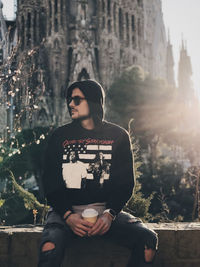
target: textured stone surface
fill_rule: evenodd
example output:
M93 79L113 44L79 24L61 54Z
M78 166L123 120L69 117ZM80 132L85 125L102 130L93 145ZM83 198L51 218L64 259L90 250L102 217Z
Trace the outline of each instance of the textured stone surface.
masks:
M153 267L200 267L200 223L174 223L172 224L146 224L157 232L159 236L159 250ZM13 227L0 227L0 266L5 267L37 267L37 256L41 233L43 228L26 225L27 226ZM76 240L72 243L68 253L65 257L62 267L76 267L81 266L94 267L125 267L130 255L130 250L112 243L111 241L106 241L99 238L90 238L86 239Z
M90 262L89 266L102 267L102 266L107 267L113 266L116 267L125 267L127 263L130 256L130 251L127 249L123 247L117 245L110 242L106 242L100 238L94 238L96 239L79 240L78 242L74 241L69 251L70 257L66 257L63 264L63 267L68 266L66 267L81 266L88 266L88 262Z

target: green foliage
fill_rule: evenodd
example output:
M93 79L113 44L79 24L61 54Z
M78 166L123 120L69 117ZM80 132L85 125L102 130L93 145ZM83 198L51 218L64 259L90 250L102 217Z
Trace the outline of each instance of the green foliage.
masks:
M28 178L35 177L39 186L41 181L40 181L42 170L43 153L45 149L46 141L46 137L52 129L46 128L36 128L34 129L28 129L24 130L15 137L6 143L2 144L1 149L1 154L2 160L0 163L0 187L1 197L4 201L1 206L0 213L0 217L2 221L7 224L29 223L33 222L33 217L32 210L38 210L38 221L41 221L46 210L45 206L41 204L36 198L33 193L29 192L23 188ZM38 193L35 190L34 193Z
M144 196L141 191L141 184L140 184L138 179L141 175L140 168L142 164L139 154L140 149L139 144L137 140L133 134L133 131L131 130L131 126L134 121L132 118L129 122L128 127L130 138L131 140L132 150L134 158L134 167L135 181L135 185L134 192L132 196L125 207L124 206L124 210L128 212L137 217L139 217L144 220L148 219L150 217L149 210L150 205L153 194L146 198Z
M183 170L188 162L193 166L199 167L200 151L200 106L198 100L189 105L180 96L177 89L167 85L163 80L154 80L143 73L141 68L137 67L132 67L127 70L118 78L114 82L111 86L108 92L107 105L108 106L106 118L126 128L130 120L134 117L134 138L133 143L137 140L140 148L136 157L136 170L137 184L134 196L131 199L127 207L133 214L137 214L152 221L185 221L192 220L192 217L197 216L197 208L194 203L195 185L187 182L187 187L184 187L182 182L188 174L185 175Z
M124 209L126 211L137 217L141 218L141 219L145 220L149 219L150 215L149 213L149 209L151 202L152 196L145 198L143 194L141 192L137 191L136 190L133 196L132 196L127 204Z
M4 205L5 201L4 199L0 199L0 208Z
M39 220L41 223L47 211L48 207L44 205L39 203L35 196L31 193L27 191L21 186L17 183L14 176L12 172L8 170L5 170L4 176L6 176L7 175L9 183L9 187L7 192L3 194L5 198L5 199L2 203L1 207L0 212L1 223L4 222L7 224L17 224L21 222L27 218L25 217L28 217L30 213L29 211L36 210L38 211L40 219Z
M175 100L175 88L169 87L163 80L153 80L149 77L144 75L139 67L133 67L133 68L125 72L112 84L108 94L108 100L107 98L108 105L107 118L125 127L126 127L131 118L134 118L135 122L135 130L134 132L137 137L140 137L140 141L147 142L153 138L155 134L159 134L166 135L168 132L173 130L172 120L171 119L174 115L172 102L173 104Z
M192 208L194 200L194 188L190 187L186 188L183 187L183 175L184 175L182 166L179 163L168 160L165 158L161 157L157 159L153 174L151 172L152 169L149 161L148 165L143 165L141 170L142 174L139 180L143 186L141 190L145 197L152 196L153 191L153 196L150 207L149 211L153 216L151 220L155 222L160 221L176 221L178 220L191 221L192 217Z

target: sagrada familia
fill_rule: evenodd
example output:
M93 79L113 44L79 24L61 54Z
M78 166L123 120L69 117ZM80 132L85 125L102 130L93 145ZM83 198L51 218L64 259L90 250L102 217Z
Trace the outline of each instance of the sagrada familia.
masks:
M13 131L13 120L16 114L19 120L19 126L29 127L55 125L60 125L68 121L64 97L65 88L71 82L90 78L99 81L107 91L113 81L124 71L129 67L138 65L153 78L161 78L166 80L169 85L175 86L174 71L174 63L171 43L167 37L163 19L161 0L36 0L17 0L16 21L6 21L2 12L2 4L0 0L0 48L1 80L7 80L0 89L1 109L2 118L0 122L2 135L5 130ZM185 46L182 45L182 64L191 65Z

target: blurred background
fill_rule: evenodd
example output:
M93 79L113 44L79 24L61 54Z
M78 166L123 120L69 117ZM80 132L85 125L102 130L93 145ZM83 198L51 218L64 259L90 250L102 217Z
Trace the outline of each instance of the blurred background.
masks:
M38 1L18 0L1 0L0 5L0 171L0 224L5 225L28 223L42 223L48 207L43 196L41 182L43 156L48 137L55 128L70 121L65 101L65 89L72 82L77 80L94 79L102 84L106 92L106 120L114 122L126 128L130 132L135 162L137 184L134 195L124 209L150 222L199 221L200 215L199 185L200 169L200 151L199 56L199 39L198 34L199 24L197 11L199 3L194 0L190 1L190 7L187 0L150 0L129 0L125 1L115 0L42 0Z

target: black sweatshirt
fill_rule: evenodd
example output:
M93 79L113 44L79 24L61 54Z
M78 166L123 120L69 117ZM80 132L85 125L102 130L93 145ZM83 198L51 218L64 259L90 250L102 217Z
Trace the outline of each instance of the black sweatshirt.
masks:
M85 129L79 124L75 122L70 123L55 130L50 139L46 153L43 180L44 191L49 203L62 217L67 210L71 210L73 205L84 205L99 202L106 202L106 208L112 208L117 214L121 210L132 194L134 185L133 166L132 154L130 146L129 134L122 128L114 124L103 121L101 125L92 130Z

